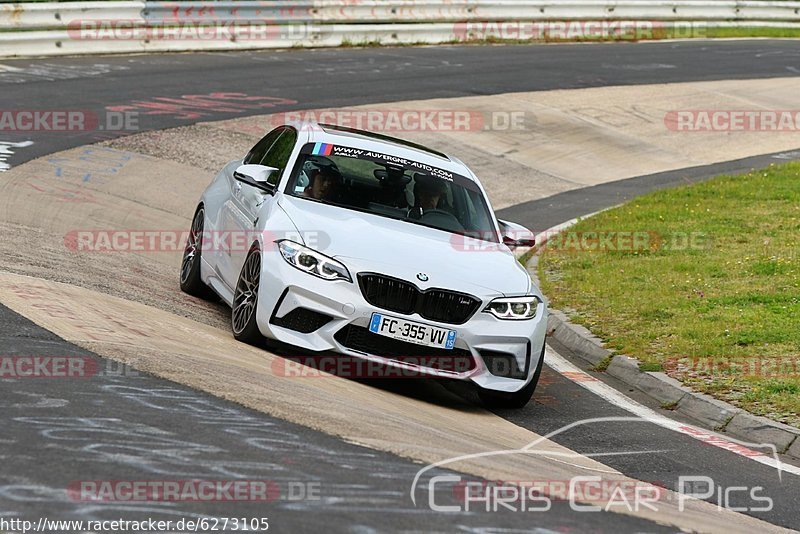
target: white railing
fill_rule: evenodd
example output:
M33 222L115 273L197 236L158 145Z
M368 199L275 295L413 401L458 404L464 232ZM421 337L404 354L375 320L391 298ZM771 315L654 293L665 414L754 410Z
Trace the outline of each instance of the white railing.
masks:
M162 51L243 49L327 46L373 42L388 44L452 42L490 37L503 38L534 38L559 29L562 22L587 21L586 31L603 32L592 23L606 21L608 30L616 22L639 22L645 29L690 28L689 36L698 36L696 29L725 26L800 27L800 1L668 0L561 0L541 1L519 0L274 0L270 1L167 2L131 1L48 2L0 4L0 57ZM566 37L580 37L581 25Z
M64 28L72 21L86 19L124 19L144 21L142 14L145 8L145 1L87 1L85 2L51 2L7 3L0 4L0 30L18 29L23 30L39 29L46 30Z

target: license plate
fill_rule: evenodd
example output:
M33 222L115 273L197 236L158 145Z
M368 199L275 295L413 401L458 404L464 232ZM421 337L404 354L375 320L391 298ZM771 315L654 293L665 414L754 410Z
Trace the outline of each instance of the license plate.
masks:
M376 334L420 345L448 349L453 349L456 337L456 331L423 324L373 312L368 330Z

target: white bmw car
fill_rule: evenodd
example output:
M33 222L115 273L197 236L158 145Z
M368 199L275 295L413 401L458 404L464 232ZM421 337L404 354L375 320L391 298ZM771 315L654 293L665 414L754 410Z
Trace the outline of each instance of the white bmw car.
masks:
M479 180L462 162L437 151L392 137L337 126L300 123L277 127L256 144L247 155L226 165L203 193L194 216L180 274L180 289L195 296L217 295L232 308L232 331L237 340L259 345L265 337L320 354L334 354L426 375L474 382L484 403L494 407L522 407L530 400L542 371L548 310L542 296L510 248L533 245L532 240L518 237L522 226L497 220Z

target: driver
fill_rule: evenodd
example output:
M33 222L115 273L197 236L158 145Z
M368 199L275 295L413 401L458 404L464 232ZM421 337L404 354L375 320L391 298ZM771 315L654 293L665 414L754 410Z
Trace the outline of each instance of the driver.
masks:
M431 176L418 174L415 176L414 195L415 204L411 211L414 216L419 217L428 211L438 209L441 198L446 195L447 190L445 182L442 179Z
M330 167L321 167L313 170L309 177L309 185L303 191L303 195L309 198L320 200L329 200L333 198L336 192L340 177L336 171Z

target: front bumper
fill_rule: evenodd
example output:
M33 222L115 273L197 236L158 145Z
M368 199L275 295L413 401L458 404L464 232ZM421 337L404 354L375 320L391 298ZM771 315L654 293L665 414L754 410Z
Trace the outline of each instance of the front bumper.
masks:
M547 310L543 302L538 305L536 318L520 321L501 320L482 311L493 297L476 296L483 300L479 310L465 323L457 325L428 320L416 314L406 315L379 308L368 303L363 296L357 282L323 280L290 266L276 251L265 250L262 256L262 270L257 313L257 323L264 336L310 351L338 353L406 371L412 374L472 381L482 388L512 393L523 388L531 379L539 362L545 341ZM425 365L425 358L400 359L375 354L345 346L341 331L346 328L368 329L371 317L374 312L457 331L457 336L453 352L471 357L473 364L467 367L436 368ZM326 323L310 332L302 332L278 324L298 307L331 317ZM422 347L412 346L416 355ZM517 366L508 374L509 364ZM357 274L351 268L351 275L356 278ZM432 349L439 355L442 349Z

